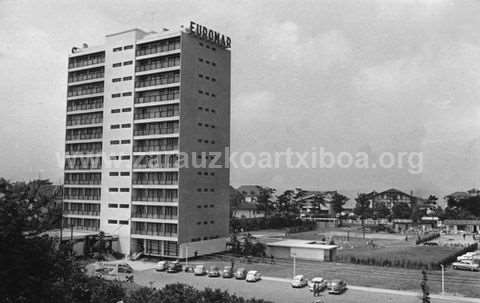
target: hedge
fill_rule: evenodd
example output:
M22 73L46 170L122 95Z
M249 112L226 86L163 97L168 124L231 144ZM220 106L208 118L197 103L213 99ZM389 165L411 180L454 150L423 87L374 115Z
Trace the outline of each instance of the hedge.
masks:
M433 233L424 237L420 237L416 242L417 245L422 243L430 241L436 239L440 237L440 233Z

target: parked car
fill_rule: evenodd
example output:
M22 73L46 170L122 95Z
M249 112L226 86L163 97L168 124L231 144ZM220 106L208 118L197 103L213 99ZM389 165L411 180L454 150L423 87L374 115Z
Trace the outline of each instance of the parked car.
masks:
M179 261L175 261L173 262L168 264L167 272L170 273L176 273L182 271L182 266Z
M235 278L241 280L246 279L247 273L246 269L244 268L238 268L235 273Z
M98 265L95 271L95 276L107 280L126 281L133 282L134 277L133 274L133 268L129 264L125 263L109 263L105 262Z
M169 265L168 261L158 261L155 267L156 272L157 271L164 271L168 269L168 265Z
M347 289L347 285L345 281L343 280L336 279L331 281L328 284L328 292L331 294L340 294L344 292Z
M425 246L439 246L439 244L435 242L426 242L422 244Z
M320 277L315 277L310 281L308 282L309 290L312 291L314 290L314 286L315 284L319 286L320 290L324 291L323 290L327 287L327 282L324 278Z
M211 266L209 270L207 275L209 276L207 277L220 277L220 271L218 267L216 266Z
M463 261L454 262L452 265L453 269L462 270L479 271L480 267L479 269L480 265L477 263L475 263L471 260L461 260Z
M225 278L231 278L235 275L233 275L233 270L232 266L225 266L222 273L222 277Z
M302 288L306 286L307 286L307 280L304 275L296 275L293 279L291 283L291 286L294 288Z
M184 265L183 267L182 265L182 269L184 272L193 273L194 271L194 265Z
M201 264L196 266L195 265L194 271L194 275L199 276L205 275L207 273L206 270L206 269L205 265Z
M457 257L457 261L469 260L473 260L474 257L478 255L480 255L480 253L479 251L476 251L472 252L468 252L461 256Z
M256 282L260 280L261 280L261 276L260 272L256 271L257 270L248 271L248 272L246 276L246 281L249 282Z

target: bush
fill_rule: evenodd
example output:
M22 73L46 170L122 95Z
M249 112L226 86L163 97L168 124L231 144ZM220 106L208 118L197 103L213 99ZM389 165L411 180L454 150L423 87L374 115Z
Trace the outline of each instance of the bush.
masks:
M478 243L473 243L475 244L470 245L455 253L443 259L439 262L437 263L438 269L440 266L440 264L447 265L452 263L456 261L458 256L460 256L468 252L476 251L478 248Z
M315 229L316 225L315 221L306 221L299 219L295 217L287 216L277 216L279 215L266 218L232 218L230 222L230 227L233 232L237 232L242 229L245 231L250 231L264 229L272 229L289 228L288 232L293 233L306 231Z
M440 237L440 233L433 233L424 237L420 237L416 242L417 245L422 243L430 241L436 239Z

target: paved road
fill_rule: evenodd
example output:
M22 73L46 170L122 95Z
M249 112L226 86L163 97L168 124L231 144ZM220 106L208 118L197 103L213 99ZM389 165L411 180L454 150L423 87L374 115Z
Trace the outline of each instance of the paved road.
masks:
M257 283L248 283L241 280L201 277L197 277L190 273L182 273L170 274L163 272L158 272L151 269L137 272L135 273L135 281L141 285L146 286L162 287L167 284L176 283L184 283L202 289L207 287L214 288L219 288L246 298L256 297L278 303L298 303L313 302L314 298L307 288L301 289L293 289L287 282L280 279L270 279L267 277ZM402 295L394 293L382 293L374 292L358 289L350 289L341 295L329 295L324 293L325 302L360 303L416 303L420 302L418 297L409 295ZM441 300L436 298L431 300L434 303L456 303L459 301L453 300Z

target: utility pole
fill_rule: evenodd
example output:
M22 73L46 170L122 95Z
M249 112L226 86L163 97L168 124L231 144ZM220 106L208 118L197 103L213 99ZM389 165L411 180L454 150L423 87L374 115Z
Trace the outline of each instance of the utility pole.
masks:
M185 246L186 256L186 266L188 266L188 246Z
M445 268L443 264L440 264L442 272L442 295L445 295L445 285L444 274Z
M296 253L292 254L293 258L293 277L297 276L296 275L296 254L294 254Z

